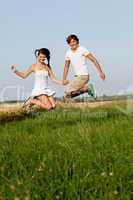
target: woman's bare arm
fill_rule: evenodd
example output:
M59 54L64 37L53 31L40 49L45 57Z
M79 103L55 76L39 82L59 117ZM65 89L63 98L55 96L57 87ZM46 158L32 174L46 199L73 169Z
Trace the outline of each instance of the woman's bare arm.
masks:
M58 84L63 85L63 84L61 80L57 80L55 75L52 70L51 67L48 67L49 76L52 81Z
M16 65L12 65L11 68L17 76L18 76L24 79L28 77L34 70L34 65L29 66L29 68L25 71L21 72L16 69Z

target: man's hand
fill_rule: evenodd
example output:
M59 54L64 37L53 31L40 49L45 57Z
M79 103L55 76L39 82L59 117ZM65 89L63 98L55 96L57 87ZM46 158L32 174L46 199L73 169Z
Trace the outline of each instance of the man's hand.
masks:
M105 78L105 74L102 72L100 72L100 76L99 74L101 80L103 80L104 82Z
M62 84L65 85L66 85L70 82L67 80L62 80Z

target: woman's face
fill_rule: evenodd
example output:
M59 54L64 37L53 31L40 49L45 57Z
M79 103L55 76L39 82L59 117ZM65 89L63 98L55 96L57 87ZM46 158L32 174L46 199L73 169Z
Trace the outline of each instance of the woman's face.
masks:
M46 56L45 55L40 53L38 57L38 62L43 63L45 62L46 58Z

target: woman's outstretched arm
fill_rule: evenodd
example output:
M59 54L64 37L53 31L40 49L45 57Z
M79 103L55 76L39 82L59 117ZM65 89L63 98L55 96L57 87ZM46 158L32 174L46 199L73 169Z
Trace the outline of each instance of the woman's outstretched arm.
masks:
M28 77L34 70L34 65L29 66L29 67L26 71L22 72L18 71L16 67L18 67L16 65L12 65L11 68L14 73L18 76L24 79Z

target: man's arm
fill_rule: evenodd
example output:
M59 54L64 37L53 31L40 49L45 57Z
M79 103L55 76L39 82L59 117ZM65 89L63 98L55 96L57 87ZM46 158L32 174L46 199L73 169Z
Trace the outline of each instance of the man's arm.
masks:
M67 80L66 81L68 73L70 64L70 60L66 60L65 63L63 77L63 84L66 84Z
M94 64L99 73L101 79L104 80L105 80L105 74L104 74L100 65L96 58L90 53L85 57L87 58Z

